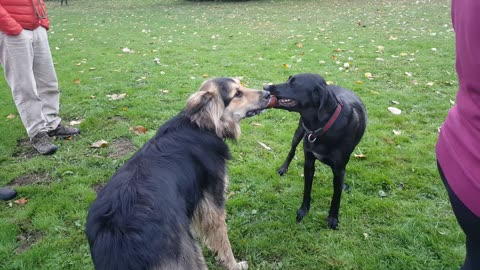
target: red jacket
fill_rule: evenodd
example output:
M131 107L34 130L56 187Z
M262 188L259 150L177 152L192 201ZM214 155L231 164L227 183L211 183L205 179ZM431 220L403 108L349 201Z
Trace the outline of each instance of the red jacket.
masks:
M41 26L47 29L49 28L49 20L47 14L45 5L43 0L0 0L0 31L8 35L18 35L24 29L33 30Z

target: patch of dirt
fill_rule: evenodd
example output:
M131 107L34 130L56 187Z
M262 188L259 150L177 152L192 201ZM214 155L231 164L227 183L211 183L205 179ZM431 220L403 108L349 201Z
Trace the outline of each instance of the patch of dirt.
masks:
M22 186L40 183L45 183L50 182L50 178L48 174L44 172L38 172L40 173L35 173L27 174L19 176L9 183L8 186Z
M106 156L109 158L114 158L112 159L120 158L135 151L136 147L135 146L131 140L127 138L121 137L122 138L117 138L113 140L109 147L110 151L108 155Z
M29 249L30 247L36 243L43 237L41 232L37 231L29 231L25 229L21 229L21 234L16 237L18 244L18 246L15 251L17 255L22 253Z
M110 120L111 120L119 122L128 122L128 118L118 115L115 115L107 118Z
M17 141L17 146L16 153L15 151L11 156L25 159L30 159L34 157L39 155L39 154L33 147L30 142L30 138L25 138Z
M91 188L97 193L98 194L105 185L105 183L99 183L95 185Z

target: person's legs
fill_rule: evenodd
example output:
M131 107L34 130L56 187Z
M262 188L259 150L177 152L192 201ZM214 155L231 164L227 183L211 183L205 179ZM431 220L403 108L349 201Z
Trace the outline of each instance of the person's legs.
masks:
M45 126L48 131L55 129L59 125L61 120L59 116L59 97L60 95L58 87L58 82L52 58L46 29L42 27L39 27L33 31L33 72L37 88L37 92L42 104L41 109L46 121Z
M440 166L437 161L438 170L440 174L442 180L446 188L454 213L459 224L466 236L466 258L461 270L476 270L480 269L480 217L475 216L461 201L452 190L449 185L447 180Z
M33 43L33 31L24 30L17 36L10 36L0 33L0 62L4 70L6 80L11 89L14 101L23 124L32 143L35 149L42 154L52 154L58 149L52 142L50 137L47 134L47 122L44 113L42 97L45 96L37 91L37 84L33 70L35 50Z

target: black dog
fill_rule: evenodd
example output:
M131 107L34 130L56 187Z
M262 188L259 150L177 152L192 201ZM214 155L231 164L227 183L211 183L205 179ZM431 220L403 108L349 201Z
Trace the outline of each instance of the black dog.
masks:
M329 228L336 229L338 224L338 216L346 166L354 149L361 139L365 131L367 118L365 107L359 98L351 91L341 87L327 84L321 76L314 74L300 74L289 78L286 83L275 85L267 85L263 87L278 99L274 108L297 112L301 115L299 125L292 140L292 146L286 160L277 173L283 175L287 170L299 142L304 138L304 153L305 157L304 172L304 193L303 202L297 213L296 222L300 222L310 209L311 190L315 169L314 164L316 159L331 167L334 176L333 181L334 191L327 221Z
M196 236L205 241L206 245L215 253L224 267L230 270L240 270L249 268L247 262L237 262L234 257L227 233L225 205L225 194L228 183L226 161L231 157L225 139L236 139L240 134L239 122L242 118L253 116L267 107L270 101L268 92L245 88L237 78L219 78L206 81L198 91L190 97L184 110L164 124L153 138L122 166L100 192L91 207L87 217L86 231L95 268L105 270L207 270L201 250L194 238Z

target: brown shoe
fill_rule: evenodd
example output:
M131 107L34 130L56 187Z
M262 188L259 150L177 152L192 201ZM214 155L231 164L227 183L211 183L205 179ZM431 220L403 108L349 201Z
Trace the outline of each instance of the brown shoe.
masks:
M60 124L59 124L56 129L52 130L47 132L48 136L52 137L56 136L57 137L66 137L75 135L80 133L80 130L77 128L70 127L66 127Z
M53 154L57 151L57 147L56 145L52 143L52 137L51 139L47 133L48 132L40 132L32 138L30 140L33 147L41 154L46 155Z

